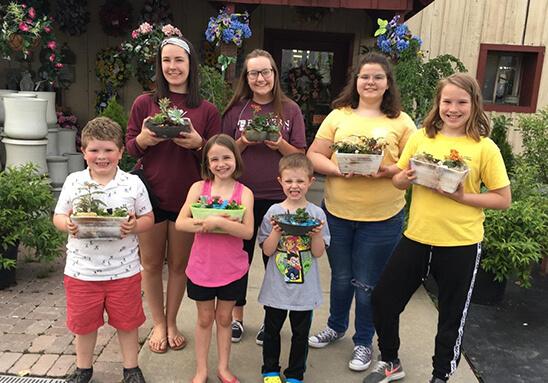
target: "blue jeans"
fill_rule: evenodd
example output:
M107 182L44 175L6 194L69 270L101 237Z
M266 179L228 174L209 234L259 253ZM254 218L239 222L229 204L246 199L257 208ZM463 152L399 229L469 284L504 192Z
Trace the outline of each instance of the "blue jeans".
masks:
M352 221L332 216L324 206L331 235L330 245L327 250L328 258L331 269L330 314L328 321L328 327L339 333L344 333L348 329L350 309L354 295L356 296L355 313L355 333L353 340L355 345L370 346L375 332L372 314L371 293L377 283L386 264L401 237L404 215L403 210L387 220L370 222Z

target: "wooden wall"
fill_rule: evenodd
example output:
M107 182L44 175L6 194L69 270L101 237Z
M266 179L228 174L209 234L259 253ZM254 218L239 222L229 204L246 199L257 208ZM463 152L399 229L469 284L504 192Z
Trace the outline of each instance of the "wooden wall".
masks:
M421 37L427 58L449 53L457 57L461 60L472 75L476 75L480 43L544 46L548 45L548 1L544 0L436 0L413 17L407 21L412 32ZM545 55L537 108L538 110L548 106L548 55ZM522 145L518 133L512 130L509 134L509 140L518 151ZM511 117L515 120L521 115L512 112Z

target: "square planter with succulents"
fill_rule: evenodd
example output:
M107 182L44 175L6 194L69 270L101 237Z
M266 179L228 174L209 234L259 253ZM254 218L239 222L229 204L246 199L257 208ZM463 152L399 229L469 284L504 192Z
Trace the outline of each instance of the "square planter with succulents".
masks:
M456 191L459 185L465 178L469 171L465 161L465 157L461 156L457 150L451 149L450 154L446 156L444 160L437 159L433 155L424 152L417 154L410 159L411 168L415 170L415 179L413 183L435 189L439 188L445 192L452 193Z
M163 98L159 100L160 113L158 113L145 122L145 126L159 137L162 138L177 138L181 132L189 133L191 130L190 119L184 116L187 112L175 107L170 107L171 102L169 98Z
M83 239L109 240L121 238L121 225L129 219L128 211L125 207L107 208L104 202L95 196L103 193L96 184L87 182L82 189L83 193L75 199L74 212L69 218L78 225L78 230L76 238Z
M201 196L198 202L191 205L191 213L193 218L202 220L212 215L220 215L227 216L231 219L241 222L245 212L245 207L239 204L235 201L224 200L219 197L213 197ZM214 230L215 233L223 233L223 230Z
M315 228L321 224L321 221L316 218L310 216L305 208L296 209L295 213L290 213L288 209L287 213L274 215L273 214L272 219L278 224L285 234L292 235L299 235L297 236L305 235Z
M349 136L342 140L335 142L331 147L335 154L340 171L344 174L352 173L362 175L369 175L377 173L381 164L384 154L383 150L386 145L381 139L362 136Z
M271 141L277 141L280 136L280 130L279 126L274 117L273 112L266 115L262 115L254 114L253 118L250 123L246 126L245 131L245 136L248 141L257 142L261 142L266 140Z

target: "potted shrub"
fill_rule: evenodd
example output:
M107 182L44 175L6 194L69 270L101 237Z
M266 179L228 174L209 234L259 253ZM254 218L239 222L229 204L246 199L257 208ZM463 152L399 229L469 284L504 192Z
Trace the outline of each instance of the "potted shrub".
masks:
M156 134L159 138L177 138L181 132L190 132L190 119L184 116L187 112L175 107L170 107L171 102L169 98L161 98L158 103L160 108L160 113L158 113L145 122L145 126Z
M339 169L344 174L351 173L365 175L373 174L377 172L383 159L383 150L386 144L383 140L376 138L371 138L364 136L349 136L342 140L336 142L330 147L335 153Z
M416 177L413 183L436 189L439 188L446 192L451 193L455 192L459 185L464 179L468 173L469 169L465 161L465 157L461 156L457 150L451 149L449 155L445 156L445 160L440 160L428 153L419 153L412 157L410 161L412 170L414 168Z
M273 141L277 141L280 134L280 130L275 118L273 114L269 113L268 115L262 114L261 115L254 113L253 119L251 121L246 127L245 132L245 136L248 141L259 142L266 140Z
M232 201L224 200L217 196L211 197L201 196L198 202L191 205L191 213L193 218L202 220L212 215L221 215L226 216L234 220L241 222L246 208L233 200ZM220 229L213 232L222 233Z
M120 227L123 222L127 221L129 217L127 208L123 207L115 207L117 208L106 207L105 203L97 196L104 193L98 189L98 185L87 181L81 189L83 193L74 199L74 213L70 216L71 220L78 225L78 232L76 237L82 239L99 239L104 240L121 238L121 231Z
M294 213L290 213L288 209L287 213L274 215L272 218L282 229L284 233L291 235L305 235L316 227L322 223L319 219L311 217L308 213L305 208L298 208Z
M51 212L54 205L54 201L49 182L47 176L38 174L36 165L32 163L18 167L9 167L0 173L0 289L15 284L15 271L18 247L21 244L34 251L34 256L40 261L50 261L62 254L61 249L64 242L63 236L54 227L51 218Z

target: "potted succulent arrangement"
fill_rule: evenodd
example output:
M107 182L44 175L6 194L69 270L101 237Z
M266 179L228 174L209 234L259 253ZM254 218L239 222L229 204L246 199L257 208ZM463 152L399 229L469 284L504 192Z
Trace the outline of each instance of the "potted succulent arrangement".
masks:
M37 172L37 166L32 163L16 167L9 167L0 173L0 290L16 283L16 270L18 249L20 244L34 251L34 257L40 261L49 262L62 254L63 235L57 231L52 222L51 213L54 205L54 201L48 177Z
M258 114L254 113L253 118L250 123L246 126L245 131L245 136L248 141L261 142L265 140L272 141L277 141L280 135L280 130L279 126L274 117L273 113L265 114Z
M87 181L81 189L83 193L74 199L74 212L69 218L78 225L78 232L76 237L82 239L95 239L102 240L117 239L121 238L120 225L129 219L128 211L126 207L108 208L102 200L96 196L105 192L98 190L98 185Z
M161 138L177 138L181 132L190 132L190 119L184 116L187 112L175 107L170 107L171 102L169 98L161 98L158 103L160 108L160 113L156 114L145 122L145 126Z
M365 175L375 174L378 171L384 155L383 151L386 144L381 138L372 138L364 136L357 136L353 135L336 142L330 148L335 151L337 161L340 171L345 174L350 173Z
M241 222L246 208L233 200L232 201L224 200L220 197L216 196L213 197L201 196L198 202L191 205L191 213L193 218L198 219L204 219L212 215L221 215L229 217L231 219ZM213 232L222 233L220 229Z
M310 216L306 209L302 208L298 208L294 213L290 213L288 209L287 213L274 215L272 218L282 229L284 233L291 235L305 235L316 227L318 227L322 222L318 219Z
M415 170L416 178L413 183L436 189L439 188L446 192L451 193L455 192L459 184L464 180L467 175L469 170L464 158L456 149L451 149L449 155L446 155L444 160L437 159L432 155L428 153L418 153L410 159L411 168Z

